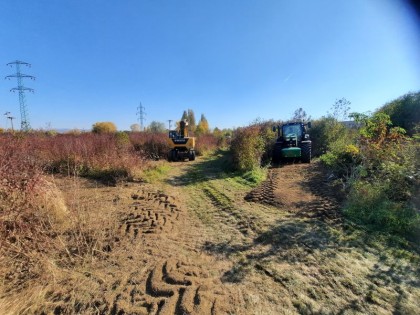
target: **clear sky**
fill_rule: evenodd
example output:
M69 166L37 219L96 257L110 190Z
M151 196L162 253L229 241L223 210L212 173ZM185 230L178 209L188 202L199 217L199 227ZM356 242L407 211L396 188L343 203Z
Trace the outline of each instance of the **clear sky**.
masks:
M204 112L211 127L223 128L244 126L256 119L288 119L297 108L301 107L315 119L325 115L336 99L344 97L350 101L352 110L362 112L370 111L406 93L420 91L420 28L418 19L410 5L402 0L178 0L18 0L0 0L0 128L6 125L5 111L9 111L17 118L14 125L20 126L20 117L18 95L8 91L17 85L16 81L2 80L6 75L13 74L14 69L5 66L9 61L20 60L32 63L32 68L23 68L22 72L36 76L36 81L26 80L25 85L35 89L35 93L27 95L30 125L34 128L71 128L90 129L93 123L100 121L113 121L120 130L128 130L130 125L137 122L136 109L140 100L146 109L147 124L154 120L167 123L168 119L179 120L184 109L192 108L197 118Z

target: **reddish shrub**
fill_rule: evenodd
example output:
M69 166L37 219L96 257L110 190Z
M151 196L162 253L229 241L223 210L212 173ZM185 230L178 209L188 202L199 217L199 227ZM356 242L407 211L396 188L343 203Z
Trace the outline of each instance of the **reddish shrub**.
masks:
M203 155L208 152L216 150L219 146L219 140L214 135L210 134L205 134L198 136L196 139L196 154L199 155Z
M166 158L170 148L168 142L168 134L164 133L138 132L130 134L130 140L135 150L147 158L157 160L161 158Z

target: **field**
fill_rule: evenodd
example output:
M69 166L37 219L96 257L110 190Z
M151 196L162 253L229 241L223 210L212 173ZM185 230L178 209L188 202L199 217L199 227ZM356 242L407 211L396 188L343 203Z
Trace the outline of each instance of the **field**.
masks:
M96 178L58 173L41 176L50 189L35 194L41 198L48 220L22 215L21 225L9 229L8 248L4 247L1 258L2 285L0 293L0 314L329 314L417 314L420 308L420 256L414 249L369 232L343 219L341 209L345 198L318 160L310 164L293 163L269 168L265 180L257 184L229 170L230 151L216 150L190 163L169 163L165 161L149 161L142 171L111 183ZM25 230L25 220L30 220L38 228L18 235L18 229Z

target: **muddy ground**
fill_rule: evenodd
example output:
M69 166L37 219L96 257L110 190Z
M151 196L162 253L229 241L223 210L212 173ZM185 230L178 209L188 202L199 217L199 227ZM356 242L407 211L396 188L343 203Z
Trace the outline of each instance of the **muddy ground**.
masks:
M418 314L420 310L420 275L417 255L398 254L398 249L372 239L367 232L356 228L342 219L341 210L343 197L340 186L334 186L318 163L286 165L270 168L267 180L256 188L236 175L225 171L226 156L220 154L188 163L173 163L165 176L150 184L140 182L122 183L114 187L108 187L85 180L60 178L55 181L66 195L67 202L76 202L92 216L109 216L109 223L103 232L112 235L108 242L103 244L101 256L79 268L79 275L70 279L63 278L45 294L49 302L38 310L56 314L343 314Z

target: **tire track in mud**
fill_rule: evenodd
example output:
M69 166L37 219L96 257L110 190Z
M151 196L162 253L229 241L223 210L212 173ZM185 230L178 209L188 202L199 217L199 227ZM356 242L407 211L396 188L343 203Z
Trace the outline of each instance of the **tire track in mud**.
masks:
M210 184L205 184L201 189L206 197L210 200L211 204L218 210L213 216L220 222L224 222L229 225L235 226L237 230L241 233L246 236L250 234L258 233L260 229L256 223L256 218L248 215L243 211L236 206L234 201L229 198L228 196L218 189Z
M155 263L151 262L143 273L134 272L115 294L113 300L108 302L112 304L110 312L112 314L220 314L217 300L216 287L212 278L199 266L195 264L189 264L177 259L172 258ZM124 236L135 242L140 235L144 235L145 247L148 247L147 234L170 234L182 228L183 221L187 215L177 204L175 198L162 193L141 189L131 195L132 202L128 207L129 211L121 216L119 231ZM219 291L219 296L224 296L224 292Z
M231 291L222 284L212 258L202 253L193 238L197 232L191 229L193 222L188 213L179 205L181 201L150 186L127 185L122 189L113 198L109 198L110 190L104 191L100 197L102 202L114 205L116 222L114 230L106 229L106 250L98 256L102 261L97 264L97 268L85 272L80 276L81 282L73 285L64 285L57 294L52 291L48 306L43 313L66 314L76 313L85 314L109 314L113 315L132 314L164 315L199 314L225 314L230 312L231 306L228 302L235 298Z
M132 194L131 197L134 201L129 207L129 212L122 215L119 228L124 235L129 235L131 238L136 239L139 233L147 234L150 233L156 233L160 231L172 231L175 221L179 219L180 211L181 211L175 202L175 198L159 192L153 192L142 189L137 192Z
M310 218L317 218L326 221L341 221L339 196L338 198L337 187L333 187L326 179L326 175L319 164L314 163L312 164L297 164L287 165L277 168L272 168L269 170L268 179L245 196L245 200L269 205L277 207L282 207L298 216Z
M281 206L283 203L275 197L274 191L278 188L278 183L279 173L274 169L270 169L268 173L267 179L259 186L246 195L245 198L246 201L255 202L261 203L274 206Z
M218 295L214 294L211 281L208 277L198 266L190 265L172 259L158 262L155 267L144 272L134 272L125 283L118 284L113 294L114 298L110 303L112 306L109 310L109 314L154 314L159 315L186 314L218 314L222 311L218 305ZM103 308L103 312L107 313L108 309Z

